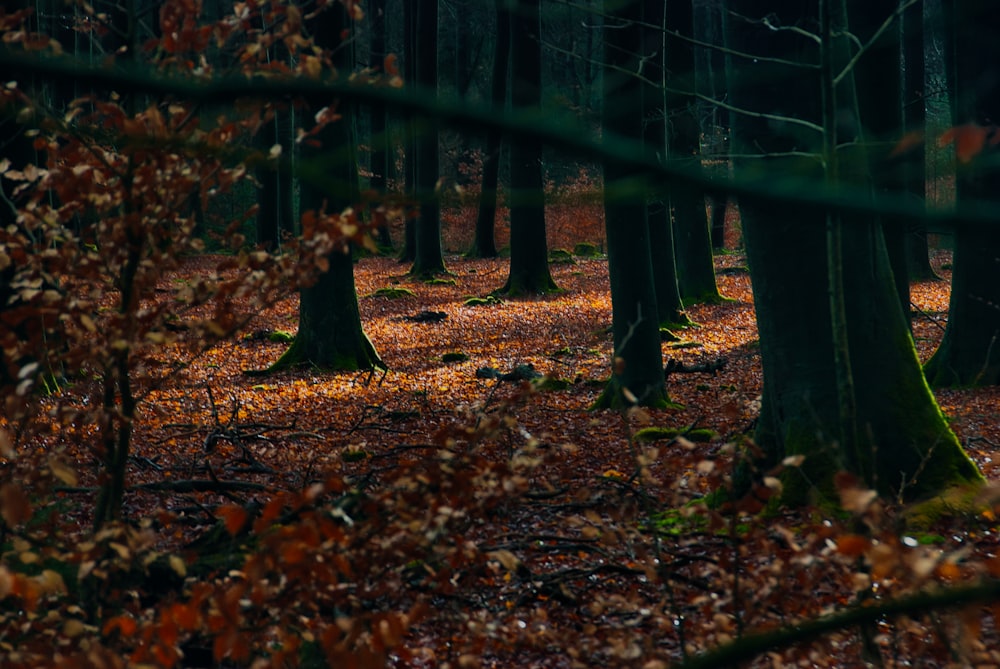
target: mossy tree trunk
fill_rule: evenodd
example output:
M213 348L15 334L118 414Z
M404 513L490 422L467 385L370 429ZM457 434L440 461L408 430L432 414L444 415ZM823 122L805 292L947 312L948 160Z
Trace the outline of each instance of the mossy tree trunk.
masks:
M759 328L764 379L763 401L756 437L767 455L765 466L775 464L788 455L805 454L804 466L787 473L784 500L794 504L833 494L833 476L839 469L853 472L882 493L914 498L932 495L950 485L982 478L950 429L924 379L894 285L881 226L875 221L852 221L841 228L842 257L848 261L840 275L845 302L842 322L844 342L836 332L831 300L831 236L825 228L827 213L742 201L741 210ZM733 105L759 113L793 117L819 125L824 117L820 70L801 67L799 63L821 63L816 41L792 30L774 31L771 26L817 26L820 18L795 0L782 0L768 5L768 24L733 19L730 24L730 44L735 51L764 57L754 60L732 56ZM770 170L824 178L819 162L787 155L792 151L821 150L824 137L812 127L793 122L775 123L766 118L738 114L733 118L737 153L770 152L772 156L738 161L740 170L759 169L763 160ZM839 85L834 117L843 131L858 129L853 98L845 83ZM729 0L734 16L759 17L760 5L749 0ZM866 161L853 159L850 170L863 170ZM843 25L834 27L833 34L846 35Z
M498 292L507 295L538 294L554 291L557 287L549 272L542 167L543 150L539 142L513 136L510 148L510 180L511 184L510 205L510 248L511 254L508 280ZM511 18L511 106L517 111L541 113L541 56L539 0L522 0Z
M672 0L665 3L667 30L677 34L668 34L666 41L666 102L670 161L693 172L701 171L700 144L701 131L694 92L696 88L694 46L690 40L693 36L694 24L692 0ZM687 188L671 190L670 201L673 217L674 242L677 272L680 294L686 305L698 302L718 302L721 298L716 283L711 237L703 192Z
M956 229L949 317L943 340L925 368L929 381L936 386L979 386L1000 384L1000 283L997 279L1000 254L1000 226L981 227L961 226ZM971 0L967 2L952 2L953 66L950 81L954 103L955 125L973 123L986 128L1000 118L1000 42L991 27L996 18L996 5L984 0ZM959 164L957 190L958 201L969 202L981 199L995 200L1000 188L1000 168L994 158L978 156L967 164Z
M374 346L365 333L361 323L353 271L353 261L351 254L334 251L329 257L329 270L320 275L316 284L300 291L299 328L296 337L284 354L268 371L276 371L295 366L308 365L327 371L343 371L366 370L385 367Z
M646 213L647 183L634 169L614 162L604 164L605 196L605 213L615 355L613 375L605 391L595 404L595 408L624 407L636 403L647 406L664 406L668 401L665 389L658 314ZM642 99L643 85L635 73L639 72L642 16L641 4L636 2L619 7L605 20L605 54L603 126L606 137L620 136L641 139L643 106Z
M332 251L328 257L329 269L320 275L315 284L300 291L299 328L293 343L268 371L272 372L305 364L329 371L385 368L361 324L350 249ZM351 127L355 108L348 103L337 106L341 119L326 125L319 134L319 146L303 145L302 160L304 169L316 171L316 179L304 179L300 185L300 208L302 212L320 210L325 205L328 211L338 212L355 204L359 196L359 179ZM344 77L352 70L351 49L340 48L341 35L350 22L345 9L341 3L331 3L313 19L312 32L321 46L331 50L337 71Z

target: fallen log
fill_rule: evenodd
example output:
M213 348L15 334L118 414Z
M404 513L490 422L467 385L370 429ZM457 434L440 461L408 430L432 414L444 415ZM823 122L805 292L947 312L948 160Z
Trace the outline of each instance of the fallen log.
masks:
M714 375L725 367L727 360L724 356L714 360L687 364L681 361L673 359L668 359L664 371L665 380L671 373L709 373Z

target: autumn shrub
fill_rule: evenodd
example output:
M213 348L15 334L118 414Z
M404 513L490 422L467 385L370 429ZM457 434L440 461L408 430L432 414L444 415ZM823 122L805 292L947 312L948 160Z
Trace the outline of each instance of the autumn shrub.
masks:
M523 490L527 479L508 462L497 462L476 451L475 444L497 428L498 421L483 420L478 428L458 429L437 448L405 457L397 466L360 485L349 471L329 471L300 491L279 492L255 509L233 504L217 507L218 527L184 548L163 552L156 547L179 519L174 514L160 510L135 525L109 524L86 540L74 541L61 518L48 525L40 521L23 485L12 482L16 468L37 497L52 495L52 482L76 483L76 473L67 463L54 459L31 475L0 431L9 465L2 470L3 545L0 557L0 646L7 666L206 666L220 663L280 667L322 660L324 666L384 667L390 656L403 664L420 653L403 643L415 622L456 613L440 603L465 597L487 565L487 555L467 536Z
M266 103L237 105L231 116L218 115L210 122L199 119L195 105L170 99L148 102L109 91L96 91L68 102L64 114L49 113L41 91L8 86L0 94L0 107L17 120L16 131L30 137L39 160L17 165L4 159L0 171L19 207L16 223L1 231L6 289L12 293L1 311L8 329L3 337L6 416L23 444L38 428L38 420L97 426L92 434L80 435L87 453L102 464L94 525L120 517L131 438L142 397L165 380L173 370L159 370L156 361L161 350L180 348L192 357L245 325L254 314L243 312L237 304L252 294L257 310L312 281L327 265L326 255L349 242L370 244L369 231L385 219L385 208L373 205L365 222L360 208L341 212L302 211L302 236L274 255L250 246L240 229L256 213L254 206L213 224L226 232L219 239L231 252L201 274L173 284L170 279L184 257L200 254L214 203L250 180L248 165L278 166L279 150L264 155L253 147L253 137L274 110ZM183 56L205 50L210 35L222 40L244 33L237 60L244 73L255 72L267 58L258 53L258 34L250 23L230 17L202 26L185 3L170 2L159 13L164 37L149 44L151 69L192 71L196 65ZM34 386L47 379L64 377L76 385L72 394L54 394L46 415L32 413ZM59 49L47 36L15 31L12 46L42 55ZM298 14L297 8L279 4L260 9L272 18ZM297 65L312 72L327 65L320 58L306 53ZM30 14L20 13L2 17L13 30ZM298 138L312 143L322 123ZM319 114L322 122L335 122L333 114ZM165 28L184 26L176 35Z
M203 229L214 201L248 179L247 163L271 160L254 152L250 143L267 110L242 108L234 118L217 117L213 123L200 122L194 106L176 101L144 102L127 95L93 93L69 102L64 113L49 113L41 91L8 86L0 94L0 108L18 123L15 132L29 137L40 160L17 164L5 158L0 171L19 208L16 222L0 230L0 259L4 260L3 351L4 420L0 426L0 502L3 527L0 599L3 603L4 666L41 666L74 657L82 664L122 664L119 637L129 644L142 639L137 623L158 593L158 573L184 579L184 561L174 556L161 566L153 518L135 519L137 526L121 524L131 443L144 397L177 371L159 363L165 350L191 359L223 337L231 336L253 316L236 305L253 294L258 309L314 278L335 245L368 236L356 213L303 212L304 237L277 256L251 248L239 230L253 208L220 223L230 254L199 275L171 282L182 259L204 249ZM204 30L167 32L171 45L159 51L161 68L177 68L176 56L188 48L203 49ZM46 37L14 30L9 46L43 53L57 50ZM56 485L95 497L90 518L85 506L68 503ZM190 17L176 2L164 5L160 21L186 23ZM179 657L166 642L153 659L167 666ZM16 27L28 14L0 16L6 27ZM211 28L231 35L232 25L224 22ZM98 464L82 468L67 464L72 460Z

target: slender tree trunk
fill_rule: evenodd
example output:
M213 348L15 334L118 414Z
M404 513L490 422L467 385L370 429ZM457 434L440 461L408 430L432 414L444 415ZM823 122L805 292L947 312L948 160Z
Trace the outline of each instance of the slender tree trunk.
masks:
M405 82L415 82L417 77L417 45L416 41L418 4L414 1L403 3L404 77ZM404 192L409 196L416 196L418 188L416 176L417 150L417 131L415 119L410 113L403 119L404 167ZM413 263L416 259L416 218L408 216L404 222L404 241L399 260L403 263Z
M371 171L370 188L377 194L387 193L392 157L390 150L391 144L388 133L388 113L386 107L380 104L373 104L369 107L371 135ZM371 0L366 12L370 22L369 65L373 70L378 71L382 69L386 54L386 27L385 0ZM383 250L391 252L394 244L388 225L383 225L378 230L378 243Z
M743 201L741 208L760 336L765 386L756 440L768 455L765 467L796 453L807 456L802 467L785 474L784 500L804 504L816 495L833 497L833 473L842 469L853 472L883 493L912 499L935 494L950 485L982 478L944 419L922 375L894 285L881 227L875 221L853 221L840 229L841 256L849 263L840 276L846 298L842 317L836 317L827 296L831 291L831 237L824 228L825 213ZM794 31L774 31L768 26L817 25L820 20L796 0L778 0L768 5L768 24L733 18L729 41L734 51L764 57L755 59L731 56L732 104L756 113L787 116L816 124L830 114L822 114L819 73L796 63L820 63L816 41ZM821 148L821 133L795 122L771 123L764 117L735 114L733 123L738 155L769 151L768 169L823 179L820 163L775 154ZM832 108L841 135L854 137L860 125L845 82L827 92L836 92ZM761 6L750 0L729 0L734 17L761 17ZM866 162L847 153L844 172L863 171ZM759 169L761 159L738 160L738 169ZM844 26L835 26L830 33L846 40ZM838 73L845 61L835 59L828 70ZM845 383L841 363L849 365L850 383ZM845 436L845 419L857 428ZM844 417L845 406L856 413Z
M257 169L257 179L260 184L258 192L257 241L262 247L276 251L280 246L282 234L294 234L292 183L292 172L283 164L287 159L276 165L264 165ZM257 141L259 149L266 154L274 146L278 145L282 147L281 157L288 156L292 150L291 135L283 132L291 129L287 119L292 111L275 109L273 118L265 121L260 129Z
M420 203L415 233L416 253L410 272L413 276L427 278L446 271L441 242L440 204L437 195L438 180L440 176L439 161L439 135L437 125L430 119L421 119L416 138L415 184ZM438 25L438 0L418 0L416 14L416 82L423 90L436 92L438 81L437 43Z
M274 103L271 107L271 118L265 118L256 138L257 149L267 155L275 145L281 148L279 160L274 163L261 165L255 173L260 184L258 191L257 243L268 250L279 250L283 234L294 234L294 222L293 181L290 158L294 150L293 135L292 110ZM280 39L268 51L268 59L287 62L289 57L288 50ZM260 24L261 29L272 30L274 26Z
M689 40L693 34L693 9L691 0L666 2L666 28L679 36L668 35L666 41L667 97L669 160L693 171L701 171L700 144L700 126L696 111L694 46ZM711 241L703 192L690 189L673 189L669 195L673 216L674 239L679 287L682 299L688 304L699 302L718 302L721 298L716 285Z
M905 11L902 17L902 41L904 74L902 95L904 127L907 132L924 132L926 127L925 78L926 77L923 3L919 3ZM940 280L930 263L927 229L925 221L912 221L907 224L905 246L910 280ZM924 203L926 198L926 156L925 143L919 142L905 157L905 190L914 198Z
M605 192L605 213L615 353L613 375L605 391L595 404L596 408L613 407L622 408L636 403L647 406L664 406L668 401L664 384L663 365L652 260L646 214L647 182L635 170L622 164L609 161L604 164ZM640 3L628 3L606 18L604 33L606 52L605 56L603 130L610 137L621 136L641 139L643 106L642 100L643 86L635 73L639 72L640 55L636 51L642 40L642 12Z
M669 196L666 192L657 193L647 202L646 215L652 262L659 324L664 327L676 327L690 324L690 320L684 312L678 284L673 233L668 204ZM644 62L645 62L642 98L644 107L644 142L650 150L662 156L667 154L666 99L661 85L664 79L664 52L665 40L662 28L664 19L664 3L660 0L646 0L643 4L644 28L642 32Z
M468 253L469 257L492 258L498 255L495 240L495 225L498 191L498 181L503 134L495 130L489 130L484 157L480 201L472 247ZM510 30L510 15L506 8L506 0L495 0L495 11L497 26L491 86L491 102L495 110L502 110L506 100L508 67L509 63L511 35Z
M927 377L934 387L1000 385L1000 282L996 281L1000 251L1000 230L995 226L958 226L955 231L955 245L948 325L939 348L925 366ZM955 125L974 124L987 128L1000 118L1000 41L989 27L995 18L996 5L985 0L950 1L952 15L953 66L949 82L954 102ZM957 197L961 203L995 199L1000 187L1000 169L994 160L978 156L967 164L958 165Z
M260 184L257 194L257 215L256 228L258 245L269 250L277 250L280 242L280 222L278 212L279 192L278 171L269 165L263 165L257 168L257 180ZM276 119L264 120L257 136L258 149L265 153L273 146L279 142L276 127Z
M726 147L730 124L728 111L716 105L703 102L698 104L702 133L709 148L710 170L726 175L729 170ZM712 100L726 93L725 70L725 53L721 49L695 45L696 86L701 94ZM708 0L694 3L694 35L702 44L723 44L723 25L721 0ZM709 225L712 248L717 251L725 248L725 227L728 204L726 195L709 193L706 198L710 211Z
M511 191L510 196L511 252L509 276L506 283L498 292L509 295L535 294L553 291L557 288L549 272L545 219L545 209L542 167L542 144L513 136L510 148ZM511 20L511 91L512 107L517 111L541 113L541 54L539 0L521 0Z
M708 204L710 208L710 236L713 249L720 251L725 249L726 220L728 203L725 197L708 196Z

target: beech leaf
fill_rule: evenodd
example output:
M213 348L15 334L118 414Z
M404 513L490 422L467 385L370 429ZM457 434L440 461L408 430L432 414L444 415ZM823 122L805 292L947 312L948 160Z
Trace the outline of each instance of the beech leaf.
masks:
M0 515L9 527L15 527L29 520L32 514L32 508L28 497L19 485L12 483L6 483L0 486Z
M54 476L67 486L75 487L78 482L76 471L59 457L50 457L48 461L48 465Z

